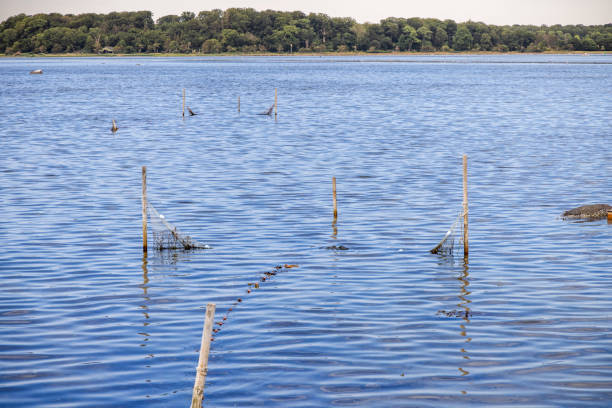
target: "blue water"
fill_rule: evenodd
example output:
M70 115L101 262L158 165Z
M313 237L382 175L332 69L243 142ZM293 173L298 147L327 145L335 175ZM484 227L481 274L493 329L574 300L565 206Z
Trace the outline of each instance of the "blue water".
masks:
M612 227L606 220L587 222L563 221L561 212L583 204L612 203L612 56L519 56L317 57L267 58L62 58L0 60L0 376L0 407L178 407L190 404L206 303L217 304L217 321L227 318L212 342L204 401L206 406L325 407L610 406L612 399ZM141 166L147 166L148 197L165 218L212 250L142 252L141 203ZM462 209L462 154L468 155L470 259L429 254ZM339 220L332 226L331 177L337 178ZM254 115L272 105L278 87L278 118ZM182 118L182 90L197 116ZM299 264L266 277L278 265ZM109 129L114 118L120 129L114 135ZM44 75L28 75L32 69L44 69Z

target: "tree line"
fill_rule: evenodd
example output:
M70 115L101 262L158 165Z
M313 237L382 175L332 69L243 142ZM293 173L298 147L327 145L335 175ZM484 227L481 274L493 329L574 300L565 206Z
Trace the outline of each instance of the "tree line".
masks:
M112 12L108 14L89 13L76 15L55 13L30 15L22 14L10 17L0 24L0 53L10 54L29 53L93 53L108 52L132 54L141 53L228 53L347 52L351 51L374 52L397 51L431 52L470 51L523 52L564 51L612 51L612 24L590 26L580 25L563 25L543 26L523 25L499 26L470 21L461 23L431 18L386 18L377 23L357 23L353 18L333 17L319 13L288 12L268 10L258 11L251 8L230 8L224 11L218 9L196 13L186 11L179 15L166 15L154 21L150 11L126 12Z

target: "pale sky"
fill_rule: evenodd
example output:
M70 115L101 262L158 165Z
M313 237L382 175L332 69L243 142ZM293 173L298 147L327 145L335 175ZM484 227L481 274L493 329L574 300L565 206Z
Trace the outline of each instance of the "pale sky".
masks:
M414 17L450 19L460 22L469 20L498 25L515 24L551 25L556 24L577 24L592 25L612 23L612 0L364 0L175 0L171 1L165 0L0 0L0 21L20 13L31 14L57 12L63 14L77 14L89 12L106 13L113 11L132 11L147 10L152 11L154 20L169 14L179 14L183 11L191 11L197 13L203 10L251 7L259 11L268 9L288 11L319 12L327 14L332 17L353 17L359 22L376 22L385 17Z

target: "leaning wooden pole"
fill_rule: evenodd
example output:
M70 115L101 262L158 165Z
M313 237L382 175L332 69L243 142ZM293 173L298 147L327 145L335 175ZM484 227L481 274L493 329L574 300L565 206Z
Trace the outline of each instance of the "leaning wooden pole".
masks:
M182 114L183 118L185 115L185 109L186 99L185 88L183 88L183 99Z
M332 183L333 203L333 211L334 221L336 221L338 215L337 204L336 185L336 178L334 177L332 177Z
M146 185L146 166L142 166L142 218L143 240L143 252L146 253L148 248L147 247L147 208Z
M209 355L212 330L216 305L213 303L208 303L206 309L205 321L201 340L201 344L196 376L192 397L191 408L201 408L204 394L205 379L207 374L208 355Z
M464 257L468 256L469 249L468 238L468 204L467 181L467 156L463 154L463 211L464 223L463 230L464 234L463 238L464 244Z

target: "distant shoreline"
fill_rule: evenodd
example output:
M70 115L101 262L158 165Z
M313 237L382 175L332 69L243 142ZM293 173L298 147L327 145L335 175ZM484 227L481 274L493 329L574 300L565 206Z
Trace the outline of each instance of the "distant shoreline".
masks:
M312 57L353 56L373 57L380 56L413 56L417 57L436 56L479 55L612 55L611 51L555 51L533 52L520 52L516 51L510 52L480 51L444 52L397 52L352 52L302 53L220 53L216 54L204 53L193 53L189 54L179 53L136 53L132 54L112 53L105 54L89 53L71 53L43 54L27 53L7 55L8 54L0 54L0 58L65 58L98 57L108 57L112 58L123 57L177 57L192 58L196 57L200 58L205 57L301 57L305 56Z

